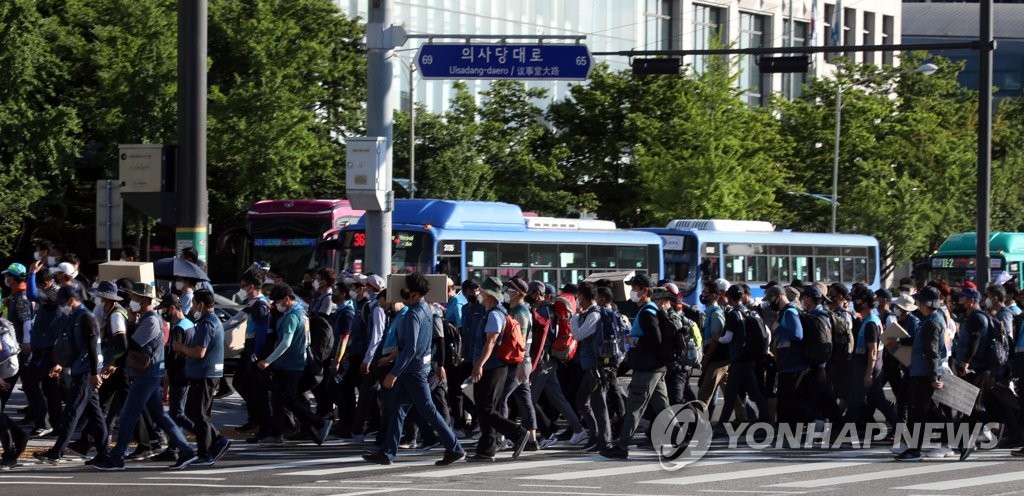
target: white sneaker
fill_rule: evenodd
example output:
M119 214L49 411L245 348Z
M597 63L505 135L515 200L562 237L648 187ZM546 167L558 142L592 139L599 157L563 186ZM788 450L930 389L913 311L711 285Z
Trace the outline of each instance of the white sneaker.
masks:
M992 431L988 425L984 425L982 430L977 440L981 443L990 443L994 438Z
M576 445L585 444L589 440L589 436L586 431L579 431L581 432L574 433L569 440L569 445Z
M890 447L890 451L894 454L898 455L901 454L909 448L909 446L905 443L901 442L899 445Z
M949 447L945 445L933 449L924 455L927 458L943 458L955 455L954 451Z

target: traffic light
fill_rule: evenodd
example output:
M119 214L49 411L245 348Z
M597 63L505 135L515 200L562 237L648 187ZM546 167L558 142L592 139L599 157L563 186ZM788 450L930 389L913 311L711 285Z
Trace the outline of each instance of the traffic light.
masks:
M677 58L650 58L646 59L633 59L631 64L634 75L679 75L681 66L681 59Z

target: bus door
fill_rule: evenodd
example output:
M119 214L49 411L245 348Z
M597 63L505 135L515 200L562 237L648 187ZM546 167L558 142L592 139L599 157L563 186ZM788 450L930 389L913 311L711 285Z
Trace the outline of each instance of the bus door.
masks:
M466 277L462 269L464 265L462 260L463 246L463 242L458 240L438 240L436 250L436 260L435 273L440 274L446 274L456 285L460 285Z

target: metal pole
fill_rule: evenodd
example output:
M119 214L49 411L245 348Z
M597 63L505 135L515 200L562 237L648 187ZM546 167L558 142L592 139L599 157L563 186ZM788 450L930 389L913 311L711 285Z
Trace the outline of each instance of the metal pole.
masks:
M838 183L841 128L842 90L837 77L837 85L835 109L835 124L833 168L832 201L831 232L836 234L837 230Z
M393 193L391 189L393 165L393 112L396 94L393 82L393 48L385 32L393 23L393 0L369 0L367 31L368 52L367 59L368 68L367 79L367 136L386 137L386 177L381 178L387 189L385 205L383 211L367 210L366 215L366 270L385 276L391 272L391 253Z
M178 202L176 234L177 253L186 247L194 247L202 261L206 259L208 220L208 200L206 170L207 65L207 0L178 0L178 145L176 170Z
M788 44L789 48L794 46L794 28L795 28L793 12L793 0L789 0L789 4L788 19L789 23ZM796 97L795 90L795 73L787 73L783 76L787 78L790 94L790 99L794 101Z
M112 241L112 229L113 201L113 180L106 180L107 202L106 208L107 212L106 219L106 230L107 234L106 241L106 260L107 262L111 261Z
M415 132L416 120L415 95L415 90L414 75L416 68L415 62L409 64L409 85L410 107L410 121L409 144L410 148L409 152L410 172L410 198L415 198L416 193L415 172L415 150L416 146L415 142L416 136Z
M982 46L979 55L979 99L978 144L977 218L976 282L980 290L984 291L990 281L990 249L989 245L990 227L989 219L990 211L991 165L991 149L993 58L994 49L992 0L980 0L980 13L979 38Z

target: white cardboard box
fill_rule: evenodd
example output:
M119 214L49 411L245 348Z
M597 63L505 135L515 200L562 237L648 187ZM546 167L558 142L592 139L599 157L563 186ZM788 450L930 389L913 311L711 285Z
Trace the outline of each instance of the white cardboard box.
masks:
M150 284L155 283L154 266L152 262L132 262L112 261L99 264L99 281L114 281L121 278L127 278L135 282L140 282Z

